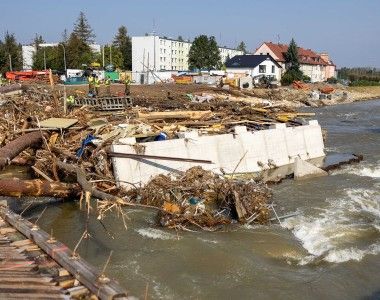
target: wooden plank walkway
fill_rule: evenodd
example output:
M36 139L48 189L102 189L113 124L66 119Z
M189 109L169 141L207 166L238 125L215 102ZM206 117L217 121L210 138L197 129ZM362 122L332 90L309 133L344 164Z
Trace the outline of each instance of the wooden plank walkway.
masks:
M48 234L4 207L0 207L0 299L117 299L128 299L127 294L117 283L107 278L99 280L101 274L93 267L80 258L72 258L72 252L65 245L55 240L51 240Z

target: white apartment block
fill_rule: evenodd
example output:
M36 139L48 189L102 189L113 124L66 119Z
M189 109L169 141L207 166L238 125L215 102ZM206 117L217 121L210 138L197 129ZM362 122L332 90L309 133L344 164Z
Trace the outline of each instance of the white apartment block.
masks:
M156 36L141 36L139 37L132 37L132 72L143 72L149 70L157 70L155 71L165 70L184 71L189 69L188 56L192 42L186 41L182 41ZM244 52L228 48L221 47L219 48L222 62L225 62L228 57L231 58L237 55L242 55Z

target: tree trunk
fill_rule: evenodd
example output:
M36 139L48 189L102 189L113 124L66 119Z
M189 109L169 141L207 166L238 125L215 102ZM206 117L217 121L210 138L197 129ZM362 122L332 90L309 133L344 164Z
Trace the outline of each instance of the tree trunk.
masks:
M76 174L78 184L80 185L83 191L88 192L94 197L103 200L114 201L116 202L121 200L122 202L122 199L118 197L101 191L97 189L86 179L86 175L85 171L81 168L75 165L65 163L57 159L55 161L58 168L70 173Z
M42 133L38 131L39 132L34 132L23 135L12 141L0 149L0 170L6 166L10 164L11 160L21 153L21 152L30 147L34 147L39 145L43 137Z
M62 198L67 198L72 196L76 196L80 193L81 189L78 184L69 184L58 182L51 182L43 180L35 179L37 180L22 180L15 178L10 179L0 179L0 196L10 196L14 197L33 196L55 197Z

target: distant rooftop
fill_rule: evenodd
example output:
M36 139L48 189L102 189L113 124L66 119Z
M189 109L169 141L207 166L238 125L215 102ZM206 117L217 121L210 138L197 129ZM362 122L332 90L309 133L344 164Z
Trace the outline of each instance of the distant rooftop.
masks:
M298 54L300 61L300 63L306 64L319 65L328 65L328 62L324 61L319 54L310 49L305 49L301 47L298 47ZM289 46L285 44L276 43L270 42L265 42L262 44L266 44L277 57L278 57L278 61L283 62L285 62L285 54L287 51Z
M261 64L264 61L269 59L270 60L274 63L280 68L282 67L279 64L272 56L268 55L237 55L227 61L225 64L227 68L254 68Z

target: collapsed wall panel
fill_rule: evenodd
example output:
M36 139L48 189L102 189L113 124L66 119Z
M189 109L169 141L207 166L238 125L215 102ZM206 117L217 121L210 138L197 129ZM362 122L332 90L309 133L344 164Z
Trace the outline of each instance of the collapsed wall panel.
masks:
M201 136L193 132L183 134L183 138L177 139L136 144L135 140L131 138L124 140L125 144L114 144L111 149L113 153L138 154L171 157L205 160L210 160L212 164L145 158L129 158L113 157L114 175L120 185L131 187L128 183L145 184L152 177L164 173L181 173L194 166L201 166L205 169L220 173L241 173L258 172L263 170L292 164L297 157L306 160L324 156L324 146L321 128L317 121L310 121L308 125L287 128L285 124L276 124L270 129L253 132L248 132L244 127L240 126L235 130L235 134L226 134L210 136Z

